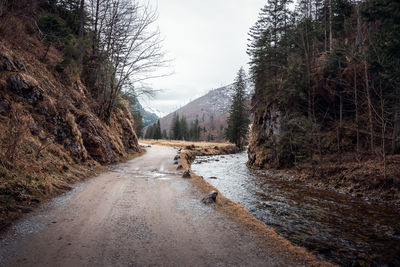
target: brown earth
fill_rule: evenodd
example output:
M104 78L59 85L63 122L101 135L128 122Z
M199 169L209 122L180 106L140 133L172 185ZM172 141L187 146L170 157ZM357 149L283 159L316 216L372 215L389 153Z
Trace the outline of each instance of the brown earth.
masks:
M200 178L183 179L173 163L173 159L177 152L174 148L162 146L152 146L145 155L123 164L113 166L110 171L79 185L71 192L55 200L16 224L7 232L0 236L0 265L5 266L151 266L327 266L331 264L319 261L304 249L296 247L256 220L237 204L231 203L220 195L216 205L207 206L201 203L205 187L197 187L192 185L201 185ZM240 215L238 220L232 220L232 216Z
M219 192L214 208L223 213L251 233L253 237L265 247L272 248L282 255L288 253L295 257L300 265L311 266L320 266L318 265L328 266L332 264L325 262L320 262L309 252L306 249L294 246L287 240L279 235L272 229L267 226L262 222L258 220L252 215L242 206L228 199L221 194L218 189L210 184L200 176L196 175L190 168L191 164L197 156L223 155L227 154L238 153L239 151L236 146L228 143L223 144L202 142L168 141L164 140L141 140L142 143L156 143L160 145L173 147L181 149L179 162L182 166L184 170L189 170L191 175L190 181L205 195L213 191Z
M114 110L108 122L101 121L97 115L99 104L89 88L82 83L77 67L72 64L61 73L56 67L63 59L63 54L56 48L51 46L48 55L43 59L47 47L37 32L36 21L40 15L35 8L38 2L32 1L32 7L26 6L9 11L3 14L0 20L0 229L16 218L29 211L40 202L70 189L72 184L96 173L102 170L102 165L123 161L131 155L140 152L130 110L126 103L122 101Z
M400 155L391 155L387 156L386 169L386 178L384 174L385 171L381 160L377 156L367 155L361 156L360 160L354 160L358 156L354 153L350 153L340 156L334 156L323 158L322 160L299 163L293 168L281 170L267 170L294 181L302 181L315 187L332 190L351 195L368 200L383 202L394 204L400 207Z

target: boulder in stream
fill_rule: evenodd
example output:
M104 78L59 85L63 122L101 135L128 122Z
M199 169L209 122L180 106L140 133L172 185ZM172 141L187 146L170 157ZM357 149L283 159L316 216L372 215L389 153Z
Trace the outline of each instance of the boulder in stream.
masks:
M185 178L191 178L190 170L188 169L186 169L183 174L182 177Z
M214 191L211 191L206 197L202 199L202 201L204 204L208 204L215 203L216 201L216 197L217 199L218 192Z

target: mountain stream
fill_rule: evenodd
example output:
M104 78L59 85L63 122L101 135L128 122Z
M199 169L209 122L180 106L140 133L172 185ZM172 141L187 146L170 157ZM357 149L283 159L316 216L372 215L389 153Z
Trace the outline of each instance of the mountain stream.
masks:
M242 205L258 219L295 244L306 248L322 258L342 266L400 266L400 213L393 208L382 204L370 203L364 200L331 191L317 189L298 182L289 181L274 175L266 174L269 172L251 170L246 167L247 154L244 152L239 154L220 156L198 157L192 165L192 170L213 185L226 197Z

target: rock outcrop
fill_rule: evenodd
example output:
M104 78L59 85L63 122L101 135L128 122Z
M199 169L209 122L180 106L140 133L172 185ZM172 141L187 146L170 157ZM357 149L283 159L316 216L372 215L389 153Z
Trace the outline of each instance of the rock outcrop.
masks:
M21 105L20 113L25 114L30 117L30 133L39 140L39 136L53 137L54 141L68 151L71 157L80 160L92 159L102 164L113 163L123 158L130 152L139 152L140 148L133 127L133 121L127 105L114 111L109 123L105 123L98 118L96 112L95 101L84 93L88 91L80 82L78 76L73 84L64 84L54 75L46 70L46 66L37 59L34 65L42 65L42 70L38 72L28 63L22 63L26 60L22 54L20 59L15 50L9 50L5 44L1 44L0 51L0 114L4 117L0 124L6 123L8 115L15 107L17 103ZM13 59L8 55L12 52L16 55ZM74 83L82 87L76 90Z
M279 163L279 154L277 146L281 131L281 113L276 103L272 103L254 113L254 118L250 136L250 140L248 148L248 158L249 156L248 166L255 168L265 168L278 167Z
M77 65L71 64L61 72L57 70L57 65L64 60L63 53L52 45L49 50L45 59L43 57L48 47L37 34L35 13L32 17L19 15L27 10L3 13L0 25L0 229L43 200L70 189L71 184L92 175L103 169L101 165L121 161L127 158L130 153L141 152L134 129L133 121L128 104L121 100L119 106L115 107L108 122L102 121L98 116L99 105L94 88L86 87L81 81Z

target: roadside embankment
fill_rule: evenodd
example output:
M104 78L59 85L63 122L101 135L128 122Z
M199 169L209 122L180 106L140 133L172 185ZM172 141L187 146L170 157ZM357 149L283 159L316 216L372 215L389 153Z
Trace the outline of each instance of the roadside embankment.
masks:
M190 181L206 195L212 191L219 192L214 207L228 216L235 221L246 230L250 231L252 235L261 247L266 247L269 251L273 251L278 255L286 255L287 260L293 259L293 266L332 266L332 264L318 259L304 248L298 247L293 244L250 214L244 207L223 196L218 189L213 186L200 176L194 173L191 169L191 164L197 156L206 156L231 154L241 152L233 144L224 144L200 142L165 141L159 140L155 141L141 140L142 143L170 146L175 147L182 150L179 155L179 162L182 166L182 170L190 170Z
M54 168L41 170L45 168L37 169L34 168L29 170L29 166L14 173L0 166L0 178L6 170L8 175L15 176L15 180L3 181L0 185L0 232L6 229L15 221L36 209L40 205L72 189L74 184L84 181L90 178L95 177L102 173L107 172L110 168L93 160L82 163L68 162L69 161L57 163L52 157L46 160L55 167ZM118 160L119 163L134 159L146 153L145 148L141 148L141 152L128 154L124 157ZM62 172L57 170L57 165L61 165ZM22 175L26 179L19 179Z

